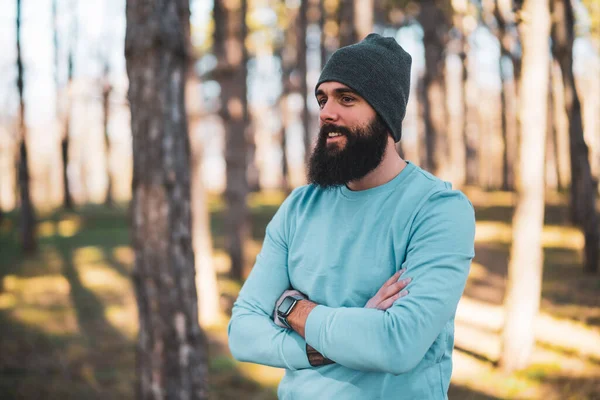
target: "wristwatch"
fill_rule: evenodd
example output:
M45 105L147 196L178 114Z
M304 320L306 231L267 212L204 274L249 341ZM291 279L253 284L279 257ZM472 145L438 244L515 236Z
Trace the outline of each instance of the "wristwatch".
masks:
M288 328L291 329L291 327L287 320L287 318L290 314L298 302L299 301L305 299L305 297L300 295L291 295L286 297L285 297L276 310L279 321Z

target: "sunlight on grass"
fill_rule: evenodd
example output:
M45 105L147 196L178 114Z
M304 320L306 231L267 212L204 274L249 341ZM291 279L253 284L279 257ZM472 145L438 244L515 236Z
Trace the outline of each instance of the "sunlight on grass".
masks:
M485 356L490 359L497 359L499 355L500 345L497 337L503 326L504 320L504 307L494 305L463 296L459 304L456 316L456 343L460 346ZM569 320L557 318L541 312L535 320L535 337L538 342L576 354L600 360L600 329L587 326L583 324Z
M566 249L579 250L583 249L584 243L584 238L582 232L574 227L554 226L544 226L542 237L542 245L546 248L562 248ZM510 224L502 222L488 221L478 221L476 224L476 230L475 243L495 243L510 244L512 241L512 229Z
M104 259L104 254L101 248L94 246L87 246L78 248L73 251L73 263L76 265L91 263L100 261Z
M86 263L78 263L77 266L82 283L89 289L105 289L114 292L124 293L131 290L130 280L124 277L111 268L111 266L105 263L92 264Z
M109 322L129 339L133 340L136 338L138 330L138 322L137 308L135 303L133 304L129 303L124 306L112 305L105 308L105 317Z
M54 236L56 233L56 226L54 222L52 221L44 221L37 224L37 236L41 238Z
M135 254L133 250L130 246L118 246L113 249L112 254L115 259L119 262L125 265L129 266L133 266L135 259Z
M69 215L68 217L58 222L57 226L57 230L60 236L65 237L71 237L78 233L81 227L82 223L81 217L74 215Z
M64 277L59 275L47 275L47 276L23 278L14 276L5 276L3 282L5 292L0 295L0 308L10 312L15 319L25 324L34 326L45 332L55 334L69 334L78 332L77 321L70 300L70 285Z
M253 208L263 206L272 206L277 207L285 200L286 196L285 192L278 190L265 190L263 191L250 193L248 196L248 200L247 202L248 206Z
M506 376L498 372L491 364L468 355L460 351L455 350L453 357L453 367L452 382L472 389L495 398L514 398L518 395L518 399L528 399L540 398L541 391L541 387L540 383L532 379L525 377L513 376Z
M264 386L276 387L282 378L284 374L284 370L282 369L265 366L257 364L245 363L237 363L238 368L243 375L251 379Z

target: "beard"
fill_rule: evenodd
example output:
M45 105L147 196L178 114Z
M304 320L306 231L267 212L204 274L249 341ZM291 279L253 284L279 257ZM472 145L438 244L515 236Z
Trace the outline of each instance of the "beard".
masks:
M388 141L388 129L380 116L376 115L374 119L365 126L351 129L330 124L323 125L320 129L318 140L309 160L308 171L308 182L327 189L343 185L362 178L377 167L382 161ZM342 147L337 143L326 144L329 132L340 132L345 138L346 144Z

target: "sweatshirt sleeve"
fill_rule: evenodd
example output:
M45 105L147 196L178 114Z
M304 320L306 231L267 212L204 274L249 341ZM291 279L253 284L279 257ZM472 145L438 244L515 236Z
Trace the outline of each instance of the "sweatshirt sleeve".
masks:
M278 327L271 319L275 304L284 291L291 288L287 267L287 235L289 231L288 208L294 195L292 193L281 206L267 227L262 249L250 274L243 286L233 307L231 319L228 326L229 346L232 354L237 360L293 370L310 368L305 348L306 341L294 331Z
M418 365L446 324L453 316L465 286L474 252L475 221L473 206L460 191L445 190L431 195L415 216L411 228L406 258L403 266L407 268L405 276L414 278L408 287L409 295L398 300L387 311L359 308L332 308L320 305L313 309L306 322L306 341L323 355L349 368L365 371L375 371L399 374L409 371Z

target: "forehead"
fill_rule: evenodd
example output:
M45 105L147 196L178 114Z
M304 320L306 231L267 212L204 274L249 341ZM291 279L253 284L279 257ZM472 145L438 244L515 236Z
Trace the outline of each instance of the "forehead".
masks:
M329 95L338 91L350 91L354 92L352 89L345 85L339 82L333 81L327 81L329 82L324 82L319 85L316 90L317 94L321 94L321 92L326 95Z

